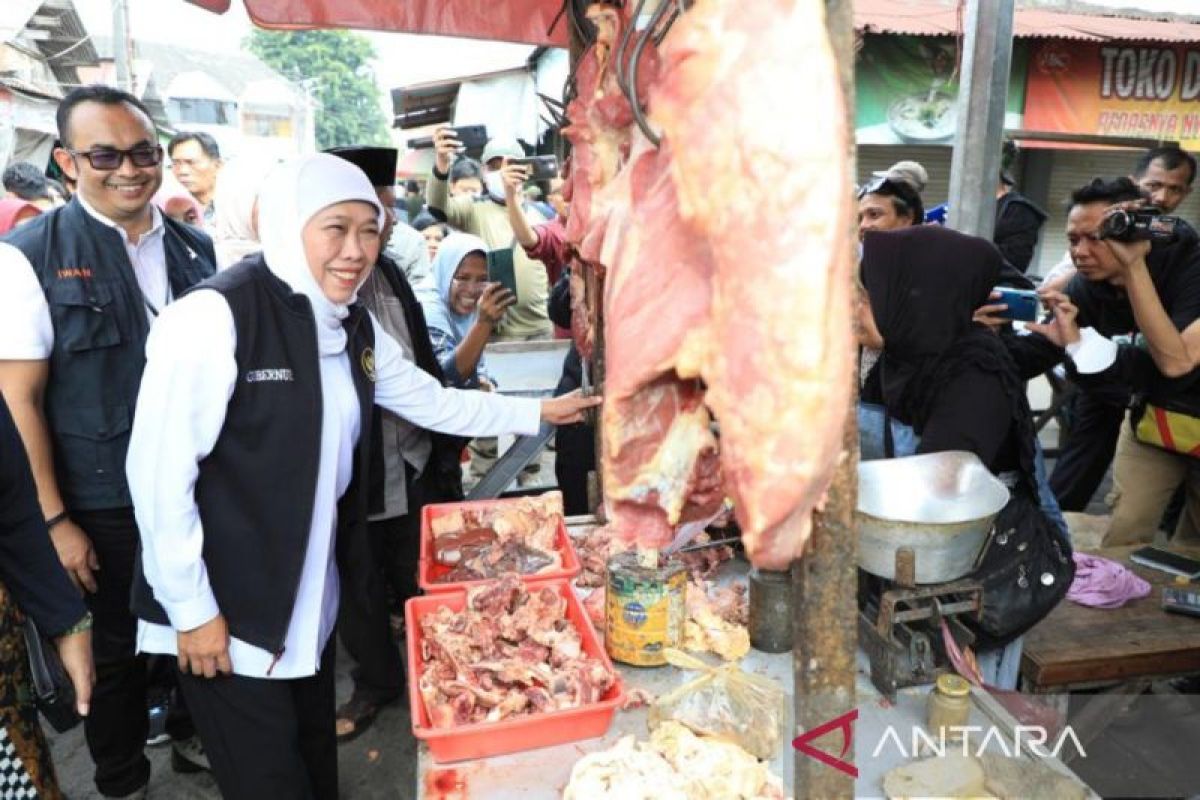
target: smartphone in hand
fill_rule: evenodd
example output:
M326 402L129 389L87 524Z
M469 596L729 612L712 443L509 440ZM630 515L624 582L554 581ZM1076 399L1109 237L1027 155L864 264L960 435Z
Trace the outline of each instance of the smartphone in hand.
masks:
M469 125L467 126L458 126L451 129L462 147L467 150L478 150L484 148L488 139L486 125ZM434 147L433 136L424 136L407 140L407 146L411 149L426 149Z
M1036 291L1010 288L1011 287L995 287L994 291L1000 294L999 298L990 299L988 303L1002 303L1008 306L1005 310L996 312L995 316L1016 321L1032 322L1038 319L1041 302Z
M558 176L559 167L557 157L553 155L542 155L529 157L508 159L509 165L519 165L529 167L530 171L529 180L548 180Z
M512 292L515 298L517 293L514 256L512 248L489 251L487 255L488 277L489 282L498 283Z

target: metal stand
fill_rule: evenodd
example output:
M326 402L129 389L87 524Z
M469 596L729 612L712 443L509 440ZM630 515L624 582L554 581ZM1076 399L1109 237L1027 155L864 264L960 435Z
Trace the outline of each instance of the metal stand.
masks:
M542 422L539 432L533 436L519 436L514 443L495 463L466 496L467 500L493 499L499 497L528 464L538 458L555 433L556 427L549 422Z
M855 415L847 409L842 459L831 486L824 512L815 515L814 528L805 556L792 565L794 615L793 630L794 705L797 733L811 731L851 713L855 707L856 601L856 534L853 511L856 506L858 435ZM826 24L839 67L849 130L853 131L853 72L854 56L853 9L851 0L826 0ZM793 794L797 797L829 798L854 796L854 779L850 774L821 762L796 749ZM853 747L835 734L811 743L842 761L853 761ZM852 181L855 147L853 140L848 142L846 181ZM848 225L844 235L854 237L854 226Z

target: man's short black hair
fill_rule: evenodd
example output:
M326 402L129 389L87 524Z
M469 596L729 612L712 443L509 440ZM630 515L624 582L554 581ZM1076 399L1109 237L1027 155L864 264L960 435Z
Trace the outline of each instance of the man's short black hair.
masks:
M1073 192L1070 199L1069 207L1096 202L1103 202L1109 205L1121 202L1144 199L1145 195L1130 178L1122 176L1115 178L1106 178L1098 177Z
M59 139L68 150L71 146L69 126L71 113L76 106L85 102L93 102L105 105L114 105L127 104L142 112L154 128L152 116L146 106L135 96L121 89L101 84L95 84L74 89L61 100L56 111L56 122Z
M217 160L221 158L219 145L214 137L209 133L197 131L189 132L179 132L171 138L167 146L167 153L172 157L176 147L190 141L195 141L210 159Z
M478 178L482 179L482 165L476 160L469 158L461 158L452 165L449 175L449 183L452 184L460 180L470 178Z
M38 167L27 162L14 162L3 170L2 181L5 191L13 193L19 198L26 201L45 200L50 199L46 175Z
M1155 160L1160 160L1165 170L1174 170L1184 165L1189 167L1189 175L1186 185L1191 186L1196 178L1197 164L1195 157L1189 153L1176 146L1163 146L1146 150L1139 158L1135 165L1134 176L1139 178L1144 175Z
M887 177L882 177L865 185L863 189L871 189L861 193L860 198L868 193L890 198L897 216L911 218L913 226L923 224L925 212L923 202L917 189L906 181Z

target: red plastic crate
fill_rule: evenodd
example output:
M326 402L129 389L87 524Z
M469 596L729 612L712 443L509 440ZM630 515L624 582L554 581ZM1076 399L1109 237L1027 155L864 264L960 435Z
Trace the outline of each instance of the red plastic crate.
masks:
M624 696L623 684L606 653L579 600L567 580L540 580L525 582L530 591L549 585L567 599L567 617L581 634L583 653L601 660L614 676L614 683L598 703L576 708L526 715L496 722L471 724L450 728L432 728L418 685L424 666L421 656L421 632L419 618L444 606L458 612L466 606L466 590L408 599L405 607L408 662L408 684L413 731L416 738L425 741L435 762L444 763L481 758L535 749L605 735Z
M459 590L483 583L490 579L441 583L434 582L453 568L435 562L433 551L432 520L436 517L455 511L497 507L517 502L509 499L501 499L425 505L422 510L421 525L420 558L418 570L418 584L425 593L441 593ZM582 566L573 546L564 521L561 517L558 522L556 551L560 554L562 566L558 569L520 577L524 580L574 579L582 572Z

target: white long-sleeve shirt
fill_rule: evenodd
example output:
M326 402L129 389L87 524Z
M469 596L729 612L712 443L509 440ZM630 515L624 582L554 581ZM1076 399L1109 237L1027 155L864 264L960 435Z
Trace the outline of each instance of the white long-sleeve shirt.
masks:
M194 494L199 462L211 452L220 435L238 374L235 358L236 331L229 305L218 291L198 291L165 308L153 326L146 346L147 363L141 386L127 460L127 472L143 546L142 558L146 579L171 621L171 627L138 621L138 652L176 654L177 632L191 630L213 619L221 611L210 586L202 554L204 534ZM337 616L339 586L334 547L337 502L351 481L354 446L363 429L346 352L319 358L323 401L321 449L311 525L296 601L286 635L283 654L272 669L273 653L231 637L230 654L234 673L250 677L297 678L314 675ZM539 401L446 389L406 359L399 345L385 333L372 316L375 331L376 403L424 428L459 435L485 436L509 432L532 434L540 427Z

